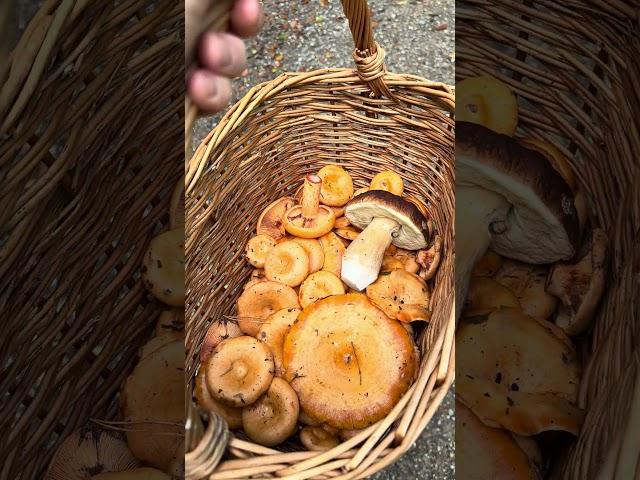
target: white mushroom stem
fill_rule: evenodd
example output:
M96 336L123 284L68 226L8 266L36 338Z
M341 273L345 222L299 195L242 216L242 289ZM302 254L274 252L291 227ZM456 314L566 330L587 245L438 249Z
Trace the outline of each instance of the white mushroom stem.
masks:
M504 227L504 220L509 208L509 202L502 196L493 192L477 187L456 185L456 217L455 224L456 266L456 318L459 318L466 298L469 283L474 265L486 251L491 243L492 233L502 233L498 230Z
M379 274L385 252L392 242L394 233L399 227L399 223L393 220L385 218L374 218L370 223L347 248L342 261L341 278L348 286L356 290L361 291L376 280Z

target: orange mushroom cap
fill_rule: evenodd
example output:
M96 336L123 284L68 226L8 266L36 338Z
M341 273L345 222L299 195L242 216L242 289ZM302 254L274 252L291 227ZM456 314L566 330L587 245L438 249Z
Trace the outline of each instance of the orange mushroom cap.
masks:
M161 233L151 241L143 260L142 277L144 285L157 299L170 306L183 307L185 296L184 270L185 266L184 241L184 227Z
M283 355L283 348L286 335L297 318L301 310L294 308L288 308L276 312L267 318L261 327L256 337L260 341L266 344L272 352L274 358L275 372L275 376L283 376L284 370L282 361Z
M320 299L328 297L332 295L339 295L345 293L344 286L341 280L332 273L325 271L319 271L308 276L300 287L299 295L300 305L304 308Z
M377 281L367 287L367 295L374 304L380 308L391 318L406 322L418 320L427 320L431 317L429 309L430 294L427 285L416 275L401 269L395 269L388 273L380 275Z
M263 322L272 314L280 310L288 308L299 308L298 294L291 287L272 281L263 281L246 288L239 298L237 302L238 323L242 332L253 336L257 335Z
M400 175L393 171L384 171L377 174L371 181L369 189L372 190L383 190L391 193L395 195L402 196L404 189L404 183Z
M307 450L312 451L324 451L329 450L335 447L340 443L336 434L329 431L321 426L305 426L300 432L300 441Z
M300 285L309 274L310 264L310 260L304 248L294 241L284 241L276 245L269 253L266 259L264 267L266 278L269 280L281 283L288 286L293 287Z
M335 212L329 207L324 205L320 205L320 198L322 185L322 181L320 177L316 175L307 175L303 187L301 205L294 206L287 211L284 216L284 225L287 232L297 237L304 238L318 238L332 230L335 220Z
M353 186L353 181L350 174L343 168L338 165L328 165L320 169L318 175L322 180L322 185L320 199L323 204L332 207L339 207L343 206L350 200L354 193Z
M256 231L258 235L265 234L270 236L274 239L277 240L285 236L286 233L283 221L285 213L296 204L292 197L283 197L275 201L265 208L258 220Z
M206 375L205 373L206 363L200 369L195 379L195 384L194 393L197 403L203 411L214 412L224 419L227 423L230 429L237 429L242 427L242 408L229 406L213 398L208 389L206 382Z

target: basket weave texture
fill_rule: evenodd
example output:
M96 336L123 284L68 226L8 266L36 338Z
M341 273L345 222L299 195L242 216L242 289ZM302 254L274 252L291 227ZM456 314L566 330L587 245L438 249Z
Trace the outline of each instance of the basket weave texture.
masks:
M41 479L55 449L68 434L93 418L112 420L117 413L116 396L122 382L130 372L138 350L152 330L161 306L148 298L139 276L139 268L149 240L167 224L171 192L182 173L182 131L160 128L181 120L184 78L182 70L184 47L178 32L183 23L183 6L171 0L45 0L27 27L8 63L0 63L0 316L2 320L0 380L0 479Z
M450 87L414 76L386 72L383 49L373 41L368 7L365 0L343 0L343 5L354 39L356 69L325 69L302 73L286 73L272 81L254 86L227 114L197 149L188 165L186 177L187 242L186 377L193 380L198 364L198 352L208 326L212 321L235 314L235 302L251 271L244 258L244 245L253 234L259 213L271 202L284 195L292 195L306 173L315 172L325 164L338 163L350 172L357 187L365 186L378 171L393 169L405 179L407 191L425 200L443 242L444 257L435 280L432 299L433 317L418 339L423 354L419 378L389 416L352 439L325 453L309 452L293 441L277 450L255 445L240 434L231 434L226 458L208 478L245 478L251 474L265 474L265 478L363 478L383 468L407 450L428 423L454 379L453 322L454 98ZM216 437L208 435L192 456L187 456L187 478L203 478L216 465L195 454L207 450L204 444Z
M519 101L519 135L541 138L560 147L570 160L576 176L589 196L593 224L601 226L609 237L610 261L606 291L585 349L585 371L579 395L580 406L588 412L579 438L557 470L557 478L584 480L594 478L607 458L613 462L620 478L629 478L622 472L640 472L639 459L619 454L632 402L640 403L640 286L637 279L640 256L637 239L640 228L640 121L637 114L640 108L640 68L636 60L640 55L640 4L636 1L508 1L459 1L456 6L456 75L458 80L477 75L490 74L507 83L517 94Z

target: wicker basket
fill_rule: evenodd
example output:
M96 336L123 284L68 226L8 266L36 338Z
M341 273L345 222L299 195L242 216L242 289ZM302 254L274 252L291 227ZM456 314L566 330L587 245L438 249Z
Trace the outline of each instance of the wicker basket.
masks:
M183 65L184 47L177 32L183 23L183 8L173 0L45 0L20 40L10 62L0 63L0 315L2 322L0 341L0 479L41 479L55 449L68 434L93 418L112 420L117 413L117 392L135 362L137 351L150 334L162 306L150 300L139 278L139 268L149 240L167 224L172 189L183 173L180 129L162 129L182 116L184 74L176 65ZM166 97L166 92L176 92L174 99Z
M198 351L210 321L234 314L236 300L251 271L243 257L245 243L254 233L255 223L262 209L279 197L293 192L305 174L329 163L339 163L348 169L358 187L365 186L374 174L384 169L394 169L405 178L407 191L426 200L438 232L443 240L444 258L434 282L433 317L418 339L423 356L418 380L388 416L350 440L325 453L307 451L293 441L276 450L251 443L240 433L231 433L225 459L208 479L231 479L263 474L264 478L363 478L385 467L403 454L423 431L452 383L454 373L453 333L454 327L453 306L454 98L450 87L414 76L388 73L384 64L384 50L373 41L368 7L365 0L342 0L354 40L356 69L325 69L302 73L288 73L251 89L227 114L197 149L188 166L186 181L187 235L187 296L186 315L187 379L193 379L198 365ZM218 420L211 418L207 435L187 457L187 478L203 478L211 473L222 450L214 443L220 438L210 432L221 428Z
M592 222L603 227L610 239L609 287L600 306L592 334L584 340L587 365L579 396L581 407L588 409L585 422L577 442L557 468L555 474L560 478L582 480L594 478L607 458L618 468L618 478L630 478L639 471L638 458L618 454L633 401L640 403L640 329L638 266L640 261L637 238L640 227L640 142L638 113L640 106L640 69L636 61L640 55L639 18L640 6L637 1L597 1L538 1L459 1L456 6L456 74L459 80L470 76L489 73L503 80L517 93L520 103L520 134L542 138L561 147L572 163L577 177L590 196Z

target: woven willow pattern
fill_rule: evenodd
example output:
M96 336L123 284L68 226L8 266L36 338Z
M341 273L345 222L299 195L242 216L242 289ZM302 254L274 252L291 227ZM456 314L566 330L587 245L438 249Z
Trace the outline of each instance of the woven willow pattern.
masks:
M0 309L2 320L0 379L0 479L40 479L56 446L73 430L93 418L112 419L116 413L115 394L130 371L138 349L151 329L161 307L148 299L139 277L139 265L149 239L167 223L171 191L182 173L182 129L161 129L168 122L181 122L183 74L181 68L184 50L180 37L174 33L183 22L183 6L173 1L122 0L46 0L27 28L9 63L0 65L0 263Z
M293 193L306 173L314 172L328 163L339 163L350 172L357 187L365 186L380 170L393 169L405 179L407 191L427 201L438 233L442 236L445 255L434 283L433 318L421 335L419 345L423 353L419 378L389 416L336 448L324 453L307 451L292 440L279 451L254 444L240 434L232 434L227 451L228 456L209 478L245 478L249 475L264 473L269 478L363 478L384 467L404 453L427 425L451 385L454 373L453 318L454 97L449 87L413 76L388 73L384 67L384 50L373 42L366 1L345 0L343 4L356 43L356 69L326 69L303 73L287 73L270 82L254 86L227 114L197 149L188 166L186 178L187 241L187 294L186 317L187 377L192 379L197 369L199 348L210 321L235 314L235 302L251 271L244 258L244 249L262 209L278 197ZM200 464L187 466L187 471L201 471Z
M637 186L640 179L640 144L638 112L640 107L640 70L637 61L640 51L639 3L634 1L574 1L563 2L547 1L533 2L523 1L474 0L459 2L456 7L456 75L460 80L469 76L489 73L503 80L517 93L520 103L520 135L538 137L559 145L572 162L576 176L589 194L595 223L603 227L610 239L610 260L608 288L597 316L585 375L581 386L580 404L588 410L583 431L559 472L563 478L581 480L594 478L613 444L622 439L613 437L626 423L635 385L640 385L640 317L637 278L640 253L636 242L640 227L640 197Z

